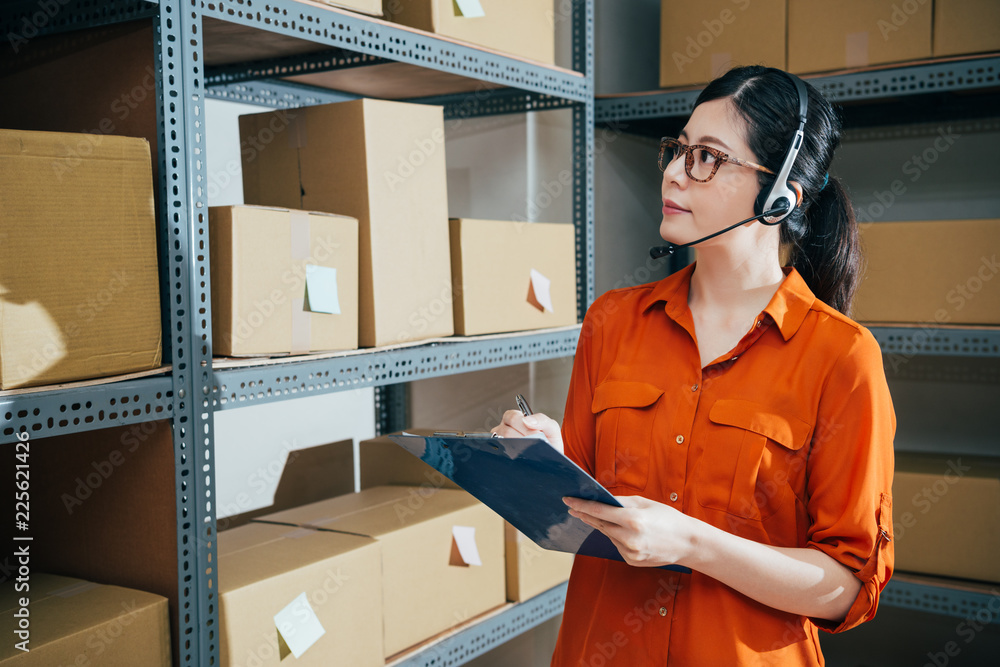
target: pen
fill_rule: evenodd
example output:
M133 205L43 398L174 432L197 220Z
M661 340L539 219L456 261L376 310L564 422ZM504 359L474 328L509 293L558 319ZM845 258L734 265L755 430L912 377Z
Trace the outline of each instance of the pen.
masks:
M521 394L517 394L515 397L516 404L522 413L525 417L532 415L532 412L526 400Z

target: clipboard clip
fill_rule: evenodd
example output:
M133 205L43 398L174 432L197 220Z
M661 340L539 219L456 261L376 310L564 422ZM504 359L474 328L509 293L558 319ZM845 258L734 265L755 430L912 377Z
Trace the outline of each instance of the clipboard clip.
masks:
M502 437L497 434L489 432L475 432L453 431L434 431L432 437L451 437L464 438L487 439L498 438Z

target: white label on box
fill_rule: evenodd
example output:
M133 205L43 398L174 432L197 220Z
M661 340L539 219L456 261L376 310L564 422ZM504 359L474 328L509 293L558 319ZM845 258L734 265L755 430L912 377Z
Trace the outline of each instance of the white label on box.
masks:
M454 0L455 16L460 16L470 18L485 17L485 12L481 5L480 0Z
M550 291L551 285L551 281L545 276L536 270L531 268L530 273L531 286L535 301L546 311L550 312L554 312Z
M463 526L453 526L453 536L461 557L466 565L470 565L481 566L482 564L475 538L475 527Z
M278 632L295 658L299 658L308 649L326 632L308 601L306 594L302 593L273 617Z
M338 293L336 268L306 264L306 286L305 309L313 312L333 314L341 314Z

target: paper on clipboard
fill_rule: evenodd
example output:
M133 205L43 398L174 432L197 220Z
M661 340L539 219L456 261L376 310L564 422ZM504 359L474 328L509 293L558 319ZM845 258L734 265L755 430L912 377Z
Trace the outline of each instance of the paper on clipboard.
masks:
M570 459L540 438L491 438L488 434L422 435L389 435L391 440L436 469L503 517L518 530L542 548L582 555L622 561L619 551L606 536L568 513L562 497L579 497L621 507L613 495ZM670 564L663 569L690 572L687 568Z

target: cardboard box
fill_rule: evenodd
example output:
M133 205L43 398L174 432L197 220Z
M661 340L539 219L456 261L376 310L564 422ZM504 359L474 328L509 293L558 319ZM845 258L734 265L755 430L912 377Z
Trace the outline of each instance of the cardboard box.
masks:
M1000 220L970 220L910 222L880 222L862 226L861 234L867 269L854 300L852 313L855 320L875 322L1000 325L1000 282L996 251L1000 246Z
M760 64L785 69L786 0L757 0L752 3L742 0L706 0L696 3L682 3L669 0L661 1L660 87L673 87L707 83L735 66Z
M508 601L519 602L529 599L568 579L574 558L571 554L547 550L538 546L510 524L504 521L504 539L506 595ZM399 484L430 489L436 488L459 489L457 485L433 468L383 436L360 442L359 448L362 489L383 485Z
M382 550L382 571L385 657L390 656L505 602L504 587L504 551L501 518L464 491L425 487L383 486L261 517L257 521L316 528L377 538ZM462 558L457 540L465 537L472 528L481 565L472 564Z
M1000 561L996 555L1000 550L1000 463L995 459L948 455L903 453L896 452L893 487L893 515L896 570L980 580L1000 583Z
M543 549L510 524L505 522L506 591L508 600L514 602L522 602L538 595L569 579L575 556L573 554Z
M947 56L996 51L1000 49L1000 4L994 0L934 0L933 56Z
M230 356L245 356L265 354L299 354L315 351L356 349L358 345L358 221L354 218L323 213L261 207L228 206L209 208L213 334L213 352Z
M573 225L562 224L453 219L450 223L451 264L454 301L455 332L464 336L570 325L577 323L576 303L575 234Z
M443 119L442 107L367 99L240 117L241 137L251 149L242 151L245 201L249 204L322 211L352 216L359 220L360 274L359 304L360 322L359 343L363 348L453 334Z
M0 630L5 638L0 648L0 666L100 665L127 667L134 665L170 667L171 663L171 644L167 599L154 594L115 586L102 585L71 578L31 571L28 590L16 590L14 579L7 580L0 589ZM27 612L27 635L17 635L23 627L13 615ZM24 597L30 600L29 607L22 607L21 601ZM17 648L22 641L27 652Z
M318 2L335 7L354 11L372 16L379 17L383 16L382 7L382 0L317 0Z
M823 0L788 0L788 70L797 74L854 68L928 58L931 54L931 28L932 6L930 1L899 2L899 0L845 0L834 3Z
M259 523L250 524L218 533L220 664L226 667L239 665L280 666L291 653L295 665L329 665L384 666L382 635L382 590L379 543L361 536ZM314 618L319 624L319 630L309 626Z
M10 389L120 374L159 367L161 360L161 328L151 170L149 147L145 140L111 136L0 130L0 286L0 389Z
M553 0L383 0L384 17L388 20L429 32L550 65L555 63L555 16ZM571 16L560 16L558 20L569 20Z

